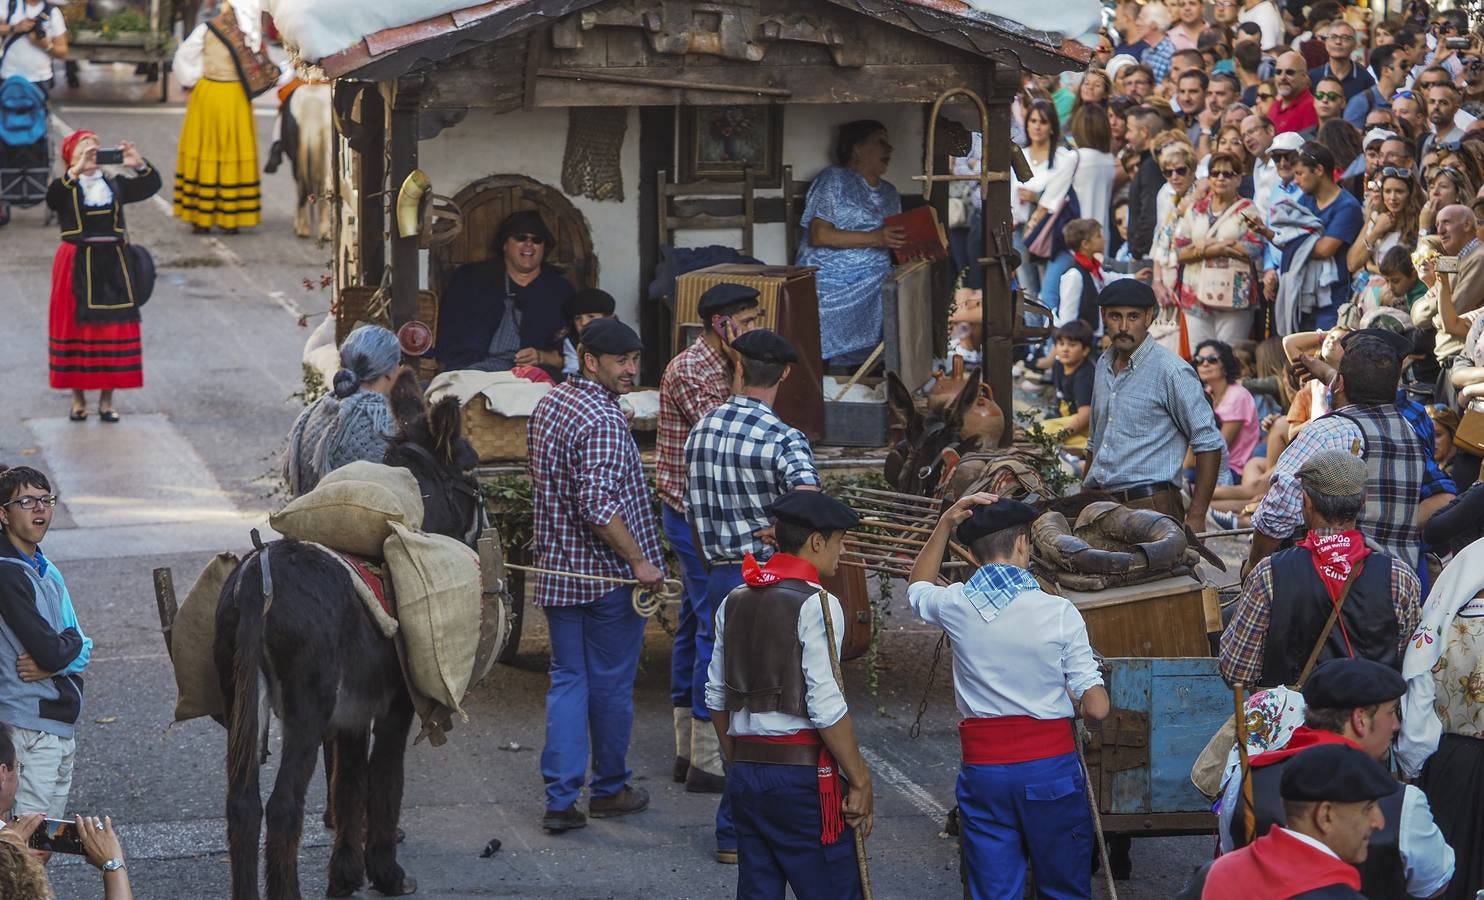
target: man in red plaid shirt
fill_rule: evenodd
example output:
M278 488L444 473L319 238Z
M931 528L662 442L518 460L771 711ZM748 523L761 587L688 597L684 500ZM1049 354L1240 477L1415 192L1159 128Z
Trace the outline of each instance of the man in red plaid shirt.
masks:
M671 689L676 751L673 778L691 792L720 793L726 779L689 765L694 758L693 741L716 742L703 694L713 634L709 628L698 629L698 623L712 621L714 611L707 608L707 571L694 546L692 532L685 516L686 466L683 447L695 423L731 397L735 367L729 345L739 336L758 327L762 317L756 288L723 282L710 288L699 297L698 312L705 327L699 339L671 360L661 380L656 447L656 484L661 501L664 533L682 563L685 592L673 645Z
M588 324L580 336L579 354L582 370L546 395L531 414L528 430L528 466L532 484L537 568L615 579L631 579L656 590L663 582L663 552L637 448L617 399L633 389L642 344L636 333L617 319L600 319ZM547 617L552 648L546 720L547 734L540 765L547 792L543 828L555 834L586 825L586 817L575 805L592 761L588 815L598 818L636 813L648 807L647 791L630 786L626 758L633 722L633 690L646 619L633 610L630 585L538 574L534 592Z

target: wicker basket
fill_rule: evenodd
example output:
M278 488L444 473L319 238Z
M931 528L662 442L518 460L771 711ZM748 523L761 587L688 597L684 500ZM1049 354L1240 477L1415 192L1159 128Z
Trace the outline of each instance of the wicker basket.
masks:
M370 286L349 286L342 289L335 305L336 327L336 345L343 343L346 337L356 326L369 322L390 328L390 319L386 310L374 318L369 315L369 308L378 289ZM427 325L436 341L439 309L439 299L436 293L430 290L421 290L418 299L418 319Z
M492 412L482 398L477 397L463 407L463 434L473 447L482 463L525 461L527 457L527 436L528 416L508 417Z

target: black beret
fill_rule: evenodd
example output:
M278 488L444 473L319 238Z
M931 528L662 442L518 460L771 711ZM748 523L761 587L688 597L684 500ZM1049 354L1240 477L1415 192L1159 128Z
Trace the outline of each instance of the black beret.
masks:
M606 292L595 288L587 288L577 291L566 298L562 304L563 315L570 319L583 314L598 314L608 316L613 315L616 309L616 303L613 297Z
M1348 349L1354 341L1367 338L1376 339L1390 348L1399 359L1413 353L1415 344L1414 340L1406 335L1389 328L1373 327L1357 330L1346 334L1341 341L1341 346Z
M756 329L737 337L732 343L732 348L742 355L759 362L782 364L790 364L797 361L797 355L794 348L786 339L774 332L766 329Z
M1303 687L1302 692L1307 707L1324 709L1347 710L1374 705L1397 699L1407 693L1407 683L1400 673L1388 666L1378 662L1361 658L1342 658L1327 661L1317 666Z
M1152 287L1134 278L1124 278L1108 282L1098 296L1098 307L1116 306L1127 307L1153 308L1158 304Z
M1348 743L1328 743L1305 749L1294 756L1286 765L1280 781L1280 795L1284 800L1350 803L1370 801L1391 795L1403 787L1386 770L1363 751Z
M734 283L719 283L707 289L698 300L698 311L703 321L709 322L711 316L720 313L726 308L749 301L756 301L760 292L754 288Z
M497 233L497 245L503 245L512 235L530 233L540 236L548 247L547 253L551 253L551 246L555 240L550 230L539 213L534 210L518 210L507 216L502 222Z
M849 506L821 491L807 490L792 490L769 505L768 511L773 518L824 532L846 531L856 527L860 521L859 515Z
M581 331L580 342L584 349L597 354L620 355L641 350L643 345L639 336L628 326L619 320L612 318L601 318L591 322Z
M975 508L972 516L960 524L957 529L957 538L962 544L969 545L983 537L1002 530L1034 521L1039 516L1034 507L1018 501L1007 499L1001 499L994 503L982 505Z

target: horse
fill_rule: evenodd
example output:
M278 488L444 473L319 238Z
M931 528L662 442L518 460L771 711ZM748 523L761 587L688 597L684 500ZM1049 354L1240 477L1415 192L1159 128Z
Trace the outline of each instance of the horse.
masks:
M407 739L414 712L394 643L373 625L342 564L314 545L282 539L262 546L243 560L224 584L218 607L214 656L224 699L228 732L226 809L233 900L258 899L258 841L264 817L259 785L260 746L266 755L269 708L284 723L280 769L266 808L266 887L269 900L299 899L298 858L306 794L322 741L332 741L334 762L330 790L335 833L329 871L328 896L350 896L367 880L384 895L413 894L417 884L397 863L396 846ZM461 411L451 397L403 425L386 456L386 462L411 469L425 498L424 529L470 541L483 522L478 486L470 473L477 455L461 435Z
M330 200L333 188L332 142L334 138L330 84L326 82L310 82L296 87L282 106L282 144L285 155L289 158L297 189L297 203L294 221L295 235L308 238L314 231L321 240L329 240L333 217Z

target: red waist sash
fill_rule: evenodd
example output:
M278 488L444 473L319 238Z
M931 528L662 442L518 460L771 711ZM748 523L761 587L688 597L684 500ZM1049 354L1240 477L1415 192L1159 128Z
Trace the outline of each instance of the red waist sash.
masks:
M1025 716L1005 716L989 718L966 718L958 724L964 763L976 765L987 764L1010 764L1048 758L1074 752L1075 744L1070 719L1043 720Z
M736 735L736 741L755 743L819 746L819 756L817 766L817 776L822 824L821 845L832 845L838 840L843 830L843 794L840 783L840 775L828 747L823 743L817 730L807 729L790 734L773 736L747 735Z

